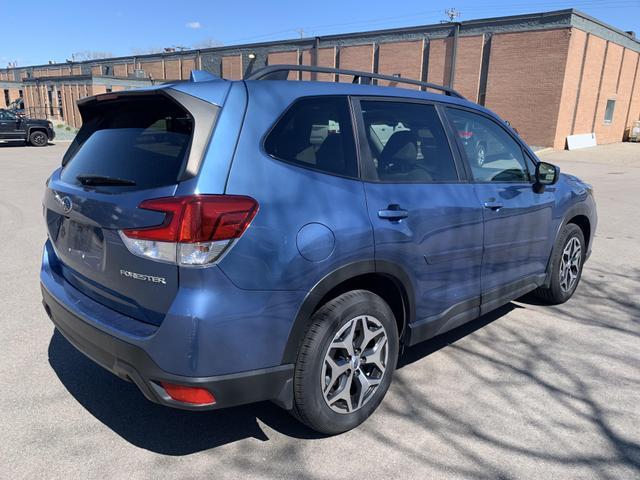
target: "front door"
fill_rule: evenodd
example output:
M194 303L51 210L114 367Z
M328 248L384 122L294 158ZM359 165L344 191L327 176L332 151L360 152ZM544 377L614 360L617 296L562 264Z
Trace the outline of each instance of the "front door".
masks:
M479 202L483 205L484 221L484 249L482 270L483 312L493 309L507 298L511 299L528 290L544 277L551 246L550 235L555 187L538 194L533 187L533 167L520 144L504 126L489 117L463 109L450 107L447 111L467 163Z
M24 130L22 125L23 123L20 118L12 112L5 110L0 110L0 140L8 140L24 138Z
M448 330L479 315L480 279L482 252L482 209L476 197L473 185L462 180L459 175L462 165L452 149L437 108L434 104L392 99L363 99L356 103L356 112L359 125L363 177L369 214L374 230L376 262L398 266L411 278L415 299L415 324L411 326L411 344Z

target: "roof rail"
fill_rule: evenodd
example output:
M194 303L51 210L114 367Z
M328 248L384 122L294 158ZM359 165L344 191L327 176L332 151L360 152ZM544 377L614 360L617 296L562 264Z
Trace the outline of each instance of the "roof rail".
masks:
M427 82L376 73L335 68L315 66L299 65L273 65L262 68L256 71L246 78L248 80L287 80L289 73L293 71L317 73L330 73L354 76L352 83L370 84L372 79L385 80L391 83L402 83L414 85L443 92L446 95L464 99L462 95L455 90L451 88Z

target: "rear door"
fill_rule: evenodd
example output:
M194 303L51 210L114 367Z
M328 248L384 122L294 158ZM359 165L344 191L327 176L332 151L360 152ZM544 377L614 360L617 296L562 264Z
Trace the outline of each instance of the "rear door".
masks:
M464 154L467 166L479 200L483 206L484 220L484 253L482 271L483 311L487 311L504 302L505 298L511 299L528 290L544 276L550 252L550 230L554 200L554 186L539 194L533 187L533 167L520 144L504 126L488 116L465 109L449 107L447 112Z
M174 264L155 261L132 254L123 243L119 231L128 228L141 228L159 225L166 221L164 213L137 208L143 200L173 196L185 171L194 140L194 120L191 114L169 95L156 94L103 97L81 107L83 126L65 156L63 167L55 172L49 181L44 200L48 235L60 263L61 273L70 284L85 294L117 311L150 323L159 324L169 308L178 288L178 267Z
M480 279L482 252L482 213L472 185L465 181L461 163L448 138L437 106L431 103L396 99L360 98L355 104L359 126L363 176L370 218L374 229L376 262L386 262L398 266L408 274L412 280L416 303L416 324L412 326L412 343L445 331L478 316L479 311Z

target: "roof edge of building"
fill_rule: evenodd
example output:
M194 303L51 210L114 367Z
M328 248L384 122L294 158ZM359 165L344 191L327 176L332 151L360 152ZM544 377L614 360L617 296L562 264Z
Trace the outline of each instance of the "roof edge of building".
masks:
M238 44L196 49L191 49L178 52L161 52L139 55L129 55L90 60L42 64L0 69L7 71L15 71L23 69L49 68L88 65L94 65L105 61L114 64L129 61L133 59L140 61L156 59L159 57L163 59L182 58L204 54L219 53L223 54L227 51L244 50L254 48L275 47L288 45L293 48L313 45L316 41L325 42L337 42L341 40L345 40L392 34L403 34L435 32L442 30L446 35L452 23L446 22L442 23L344 33L296 39L287 39L263 42ZM459 22L461 33L466 29L488 27L500 23L504 24L540 20L544 20L544 25L548 25L551 19L561 22L545 28L573 27L613 39L636 51L640 51L640 40L619 29L597 19L576 9L570 8L560 10L467 20ZM522 31L536 30L536 25L531 23L530 28L514 29Z

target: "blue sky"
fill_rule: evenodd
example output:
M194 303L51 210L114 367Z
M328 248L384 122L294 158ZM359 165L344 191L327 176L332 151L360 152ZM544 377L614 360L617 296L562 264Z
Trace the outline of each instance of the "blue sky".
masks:
M445 1L391 0L377 1L328 0L314 1L242 0L236 1L158 0L153 2L110 0L99 2L68 0L51 1L29 0L27 11L24 2L1 0L3 40L0 46L0 67L6 67L9 61L17 61L19 65L42 64L50 60L63 61L74 53L83 51L108 52L116 56L147 52L170 46L200 47L217 42L228 45L299 37L299 29L309 36L436 23L445 18L444 10L453 6L461 12L461 20L563 9L573 7L623 30L633 30L640 34L640 0L576 0L572 2L543 0L515 0L508 2L497 0L449 0Z

